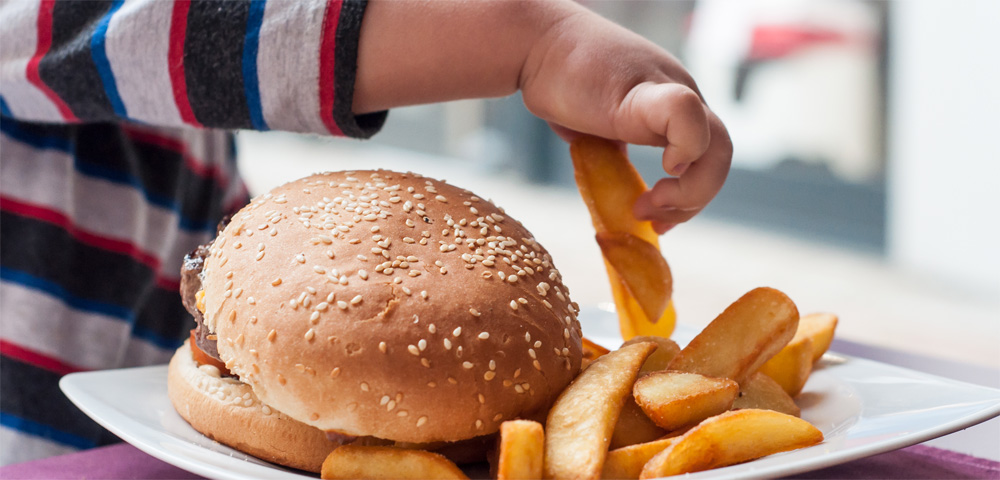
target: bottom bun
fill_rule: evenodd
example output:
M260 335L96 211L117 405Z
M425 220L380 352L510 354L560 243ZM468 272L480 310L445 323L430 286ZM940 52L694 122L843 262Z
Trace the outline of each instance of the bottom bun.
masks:
M188 341L175 352L168 369L168 395L178 413L199 432L212 439L236 449L267 461L302 470L320 472L323 461L341 443L329 440L324 432L295 420L262 403L253 392L250 386L235 379L221 377L217 368L206 365L198 366L192 358Z

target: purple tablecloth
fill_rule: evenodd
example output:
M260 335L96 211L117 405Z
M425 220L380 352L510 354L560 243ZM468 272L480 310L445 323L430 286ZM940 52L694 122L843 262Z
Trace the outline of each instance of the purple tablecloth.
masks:
M198 479L203 478L156 459L127 444L119 444L76 453L8 466L0 468L0 479L28 479L47 480L70 479ZM800 475L793 478L832 479L1000 479L1000 463L922 445L907 448Z

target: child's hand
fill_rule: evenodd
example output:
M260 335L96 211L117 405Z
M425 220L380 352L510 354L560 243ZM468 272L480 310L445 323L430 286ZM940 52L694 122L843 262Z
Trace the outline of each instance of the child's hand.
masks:
M662 163L665 172L677 178L663 178L638 200L633 211L638 218L652 221L656 230L662 233L678 223L687 221L703 209L722 187L731 163L732 145L724 125L705 104L689 74L673 56L651 42L580 7L552 25L531 51L521 73L519 84L527 109L550 123L558 134L568 140L581 132L623 142L664 147Z

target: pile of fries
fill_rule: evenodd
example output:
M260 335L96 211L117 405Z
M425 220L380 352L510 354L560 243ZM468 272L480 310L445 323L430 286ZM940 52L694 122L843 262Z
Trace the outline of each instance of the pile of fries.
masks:
M682 349L669 338L675 317L670 302L672 277L648 223L635 221L630 214L632 202L646 188L625 156L612 144L595 139L583 139L572 146L578 184L591 213L607 266L625 343L613 352L584 338L584 366L578 377L564 390L552 406L544 423L523 418L502 423L495 450L490 456L493 477L500 479L649 479L713 469L823 442L823 433L799 416L800 411L794 400L810 376L813 366L831 345L838 318L833 314L800 315L796 305L781 291L764 287L752 290L730 305ZM442 455L422 450L387 447L342 446L333 451L323 465L322 478L411 478L436 479L467 478L461 469Z

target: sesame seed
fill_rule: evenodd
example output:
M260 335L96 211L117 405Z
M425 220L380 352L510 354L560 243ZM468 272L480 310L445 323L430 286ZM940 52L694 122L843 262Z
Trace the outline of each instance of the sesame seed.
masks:
M356 305L362 302L362 296L360 295L358 295L353 298L352 298L350 302L352 305Z
M423 416L419 417L415 425L419 427L422 426L427 423L427 418L426 416Z
M528 351L529 356L533 359L537 359L537 355L534 349L533 348L529 348Z
M475 423L477 429L482 429L483 426L483 422L481 420L477 419Z
M425 367L429 368L431 365L430 366L430 361L426 358L421 358L421 364Z
M390 401L390 397L388 395L384 395L380 400L380 405L384 406Z
M367 383L363 382L361 383L360 384L360 389L365 392L368 392L370 389L369 385Z
M508 275L506 280L510 283L515 283L518 279L519 277L516 275Z
M537 370L541 371L542 369L540 364L538 360L534 360L533 363L534 368Z
M319 274L325 274L326 272L326 270L322 267L318 265L317 265L313 267L314 272L318 273Z
M410 344L412 345L408 345L407 349L412 355L419 356L420 352L419 348L417 346Z
M542 346L542 342L536 340L533 346L535 348L539 348Z
M341 370L339 367L335 367L331 372L330 375L331 378L335 378L340 375Z
M456 337L460 336L462 331L462 327L460 326L458 327L456 327L453 331L453 336Z
M452 347L452 343L449 338L444 338L443 340L443 344L446 350L450 350Z
M436 333L436 328L435 324L431 323L433 324L429 324L428 329L429 333L434 334Z
M513 310L517 310L518 309L518 305L516 301L512 300L511 300L509 305Z
M417 344L418 348L420 351L424 351L427 347L427 343L425 339L420 339Z
M488 339L490 335L489 333L484 331L485 332L481 332L478 336L478 338L484 340Z
M458 383L456 379L452 377L449 376L447 379L448 382L452 384L456 384Z
M528 303L527 299L521 297L517 299L518 303L522 304L526 304Z
M319 319L320 315L321 314L317 311L314 311L310 316L310 321L314 322Z
M307 341L311 342L314 339L315 335L315 331L311 328L305 333L304 337Z
M474 316L478 317L482 314L479 311L474 308L470 308L469 312Z
M348 307L349 306L347 302L343 301L338 301L337 304L338 308L343 309L341 310L346 310Z
M543 299L542 301L544 306L545 305L548 308L553 308L552 304L546 300Z
M430 388L435 388L437 384L435 383L437 382L430 381L432 382L428 382L427 385Z
M277 374L277 380L280 385L284 385L286 384L286 380L281 374Z
M315 308L315 310L320 311L318 312L326 311L330 305L326 302L322 302L318 304L317 304Z
M427 298L428 300L428 294L426 290L422 290L420 293L421 297L426 300Z
M470 362L466 361L462 363L464 369L469 369L473 368L474 365Z
M568 340L570 336L570 334L569 329L565 329L565 327L563 333L564 338Z
M279 277L274 280L271 283L272 286L278 286L282 283L282 279Z
M484 373L484 378L486 381L490 381L495 378L496 374L494 371L488 371Z
M273 329L268 333L267 337L268 341L273 342L275 341L277 333L275 329Z

